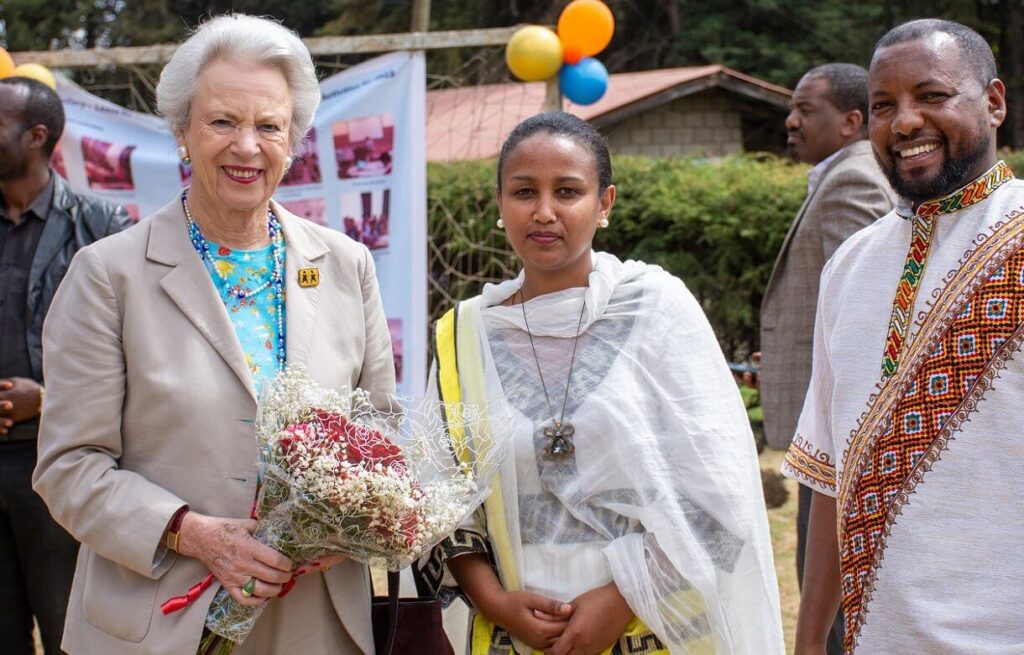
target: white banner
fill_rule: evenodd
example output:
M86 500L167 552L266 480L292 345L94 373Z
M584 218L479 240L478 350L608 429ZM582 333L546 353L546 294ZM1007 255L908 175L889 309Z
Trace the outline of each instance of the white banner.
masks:
M343 232L368 246L373 252L395 354L400 394L419 397L423 392L427 363L426 165L425 156L425 71L423 53L398 52L378 57L322 81L323 98L303 151L299 154L274 197L294 214ZM126 110L61 79L59 89L66 111L66 128L52 165L74 186L125 206L135 221L150 214L171 201L188 181L189 171L178 162L175 140L162 119Z

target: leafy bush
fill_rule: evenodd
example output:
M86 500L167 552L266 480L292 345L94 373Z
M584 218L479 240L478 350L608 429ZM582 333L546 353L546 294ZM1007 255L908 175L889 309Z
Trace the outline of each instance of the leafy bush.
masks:
M1024 177L1024 149L1014 151L1008 150L1001 150L999 153L999 157L1005 161L1017 177Z
M595 246L621 256L657 264L681 278L702 305L728 357L740 358L757 348L761 298L777 254L789 226L806 195L806 168L774 157L747 155L727 158L715 163L692 159L619 158L615 162L619 196L609 229L600 232Z
M428 259L430 271L428 304L431 320L436 319L452 305L453 301L471 297L479 292L484 282L498 281L512 277L518 272L518 265L502 231L495 226L498 216L494 195L495 163L488 161L473 161L450 164L429 164L428 169Z
M728 357L743 357L757 347L760 299L782 240L806 193L806 168L771 156L742 155L715 162L683 158L618 157L613 161L618 197L609 228L598 233L595 248L609 251L624 259L633 258L660 265L683 279L702 305ZM431 278L430 316L437 317L454 300L477 294L483 282L505 279L517 271L516 261L495 223L498 214L494 205L494 161L433 164L428 168Z
M759 308L763 292L782 241L806 194L806 167L768 155L750 153L713 162L689 158L616 157L613 162L618 197L609 228L598 232L594 248L610 251L623 259L633 258L660 265L683 280L702 305L728 357L739 360L758 348ZM495 165L493 161L433 164L428 168L431 278L430 310L434 319L455 300L478 294L483 282L507 279L519 270L515 259L495 221L498 215L494 203ZM1016 174L1024 176L1024 150L999 152Z

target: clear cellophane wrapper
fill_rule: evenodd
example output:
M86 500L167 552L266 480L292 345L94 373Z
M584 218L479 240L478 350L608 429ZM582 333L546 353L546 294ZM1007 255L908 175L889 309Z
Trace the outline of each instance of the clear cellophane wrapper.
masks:
M296 566L336 554L393 571L404 568L454 531L484 499L505 451L495 433L484 408L443 406L438 403L373 402L369 394L361 390L327 390L310 380L302 368L292 366L263 388L256 423L260 485L253 516L258 520L254 537L289 557ZM212 601L206 621L207 632L200 653L227 652L247 637L265 606L249 607L238 604L223 587ZM453 444L445 426L452 412L460 412L463 425L489 424L471 442Z

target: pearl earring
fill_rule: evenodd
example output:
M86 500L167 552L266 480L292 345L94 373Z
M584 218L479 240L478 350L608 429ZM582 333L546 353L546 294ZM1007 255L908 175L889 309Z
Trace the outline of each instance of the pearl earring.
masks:
M598 223L598 227L603 228L607 228L609 225L609 221L608 219L603 217L603 218L599 219Z
M191 162L187 146L183 145L179 145L176 151L177 154L182 163L186 166L190 165Z
M285 161L284 171L287 172L290 168L294 160L292 156L288 156Z
M497 227L500 229L504 229L505 225L503 220L500 216L496 223Z

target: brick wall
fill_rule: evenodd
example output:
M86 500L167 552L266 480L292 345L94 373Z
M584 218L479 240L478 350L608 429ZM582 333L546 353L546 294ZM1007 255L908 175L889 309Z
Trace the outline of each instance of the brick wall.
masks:
M699 155L714 157L741 152L743 141L740 101L733 95L719 89L711 89L678 99L632 117L603 129L613 154L639 154L652 156Z

